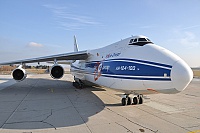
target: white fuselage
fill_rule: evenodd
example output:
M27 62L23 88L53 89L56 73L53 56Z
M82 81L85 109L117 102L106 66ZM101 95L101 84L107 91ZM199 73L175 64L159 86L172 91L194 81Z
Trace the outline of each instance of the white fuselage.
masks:
M173 53L159 46L152 43L148 43L142 46L134 45L129 45L131 39L135 39L137 37L131 37L126 39L107 46L102 48L88 51L90 57L86 60L80 60L75 62L71 64L71 73L77 78L84 82L88 81L91 83L109 88L116 89L124 92L128 94L132 93L139 94L164 93L176 93L181 91L185 89L190 82L193 76L193 74L189 66L179 57Z

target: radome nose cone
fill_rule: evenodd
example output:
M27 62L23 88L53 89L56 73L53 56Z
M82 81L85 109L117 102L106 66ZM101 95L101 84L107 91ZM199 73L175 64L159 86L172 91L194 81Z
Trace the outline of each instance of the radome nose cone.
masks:
M193 77L193 73L191 69L184 61L180 60L176 62L173 66L171 72L171 77L173 84L174 88L179 91L181 91L185 89L191 81Z

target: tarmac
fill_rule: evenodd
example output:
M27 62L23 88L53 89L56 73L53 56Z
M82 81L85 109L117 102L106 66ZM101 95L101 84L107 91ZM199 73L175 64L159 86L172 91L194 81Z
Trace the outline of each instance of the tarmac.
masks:
M73 77L69 74L67 74L60 80L54 80L47 74L42 74L38 75L29 75L28 78L21 82L15 82L10 75L0 75L0 133L81 133L157 133L200 133L200 79L193 79L189 86L183 91L181 93L169 95L165 94L158 94L146 96L142 105L137 105L121 106L121 93L114 90L102 88L89 87L82 89L77 89L72 86Z

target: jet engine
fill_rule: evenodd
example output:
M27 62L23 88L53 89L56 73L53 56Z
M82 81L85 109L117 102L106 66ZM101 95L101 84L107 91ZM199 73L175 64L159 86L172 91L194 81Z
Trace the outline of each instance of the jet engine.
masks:
M56 64L52 66L50 72L51 77L54 79L58 79L62 78L64 74L64 70L63 67L57 64Z
M23 69L20 65L19 67L13 70L12 73L13 79L19 82L24 80L27 76L25 69Z

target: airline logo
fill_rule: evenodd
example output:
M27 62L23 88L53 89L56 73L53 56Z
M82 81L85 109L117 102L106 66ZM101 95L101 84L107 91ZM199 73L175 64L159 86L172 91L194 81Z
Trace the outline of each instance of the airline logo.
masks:
M110 53L106 55L106 58L110 58L119 56L121 53L120 52L118 53L114 53L110 54Z
M101 76L101 71L103 66L102 62L97 62L95 68L94 75L94 79L95 81L99 79L98 78Z

